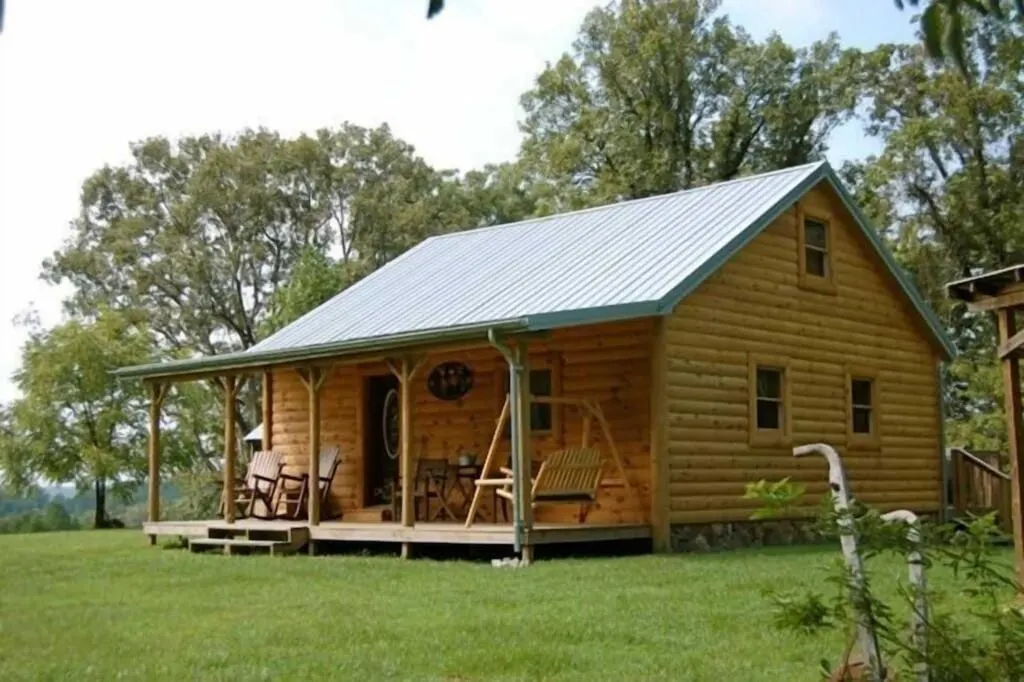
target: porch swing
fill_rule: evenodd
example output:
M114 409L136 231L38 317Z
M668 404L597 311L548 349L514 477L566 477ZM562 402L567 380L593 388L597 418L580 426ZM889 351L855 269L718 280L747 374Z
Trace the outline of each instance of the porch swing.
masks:
M580 445L557 450L544 457L538 471L533 473L530 484L530 501L534 508L542 504L563 503L580 503L579 522L583 523L603 484L607 486L612 483L603 479L605 463L600 449L590 444L595 420L607 445L608 451L621 479L621 483L631 495L636 493L629 480L600 403L593 399L531 395L530 402L573 407L581 412L583 424ZM475 482L476 487L465 524L467 528L472 525L478 512L484 490L491 487L503 499L512 500L514 496L512 469L497 465L497 452L510 412L509 396L507 394L479 477ZM497 473L501 477L491 477Z

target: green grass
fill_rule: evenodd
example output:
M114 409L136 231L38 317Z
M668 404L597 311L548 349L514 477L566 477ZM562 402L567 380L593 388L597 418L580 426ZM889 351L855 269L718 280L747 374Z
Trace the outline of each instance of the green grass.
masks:
M420 560L404 562L388 557L341 556L272 558L201 555L147 546L138 530L0 536L0 680L322 679L521 680L815 680L818 659L835 656L843 645L839 635L799 636L775 630L763 590L823 584L824 567L838 554L832 547L749 550L718 554L544 560L525 570L496 569L485 563ZM894 561L876 565L876 582L895 584L904 577L904 566ZM932 583L951 588L952 577L936 572Z

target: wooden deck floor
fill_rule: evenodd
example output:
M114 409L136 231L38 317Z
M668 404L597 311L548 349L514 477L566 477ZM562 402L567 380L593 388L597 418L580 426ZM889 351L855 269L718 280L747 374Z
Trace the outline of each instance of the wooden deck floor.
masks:
M268 529L302 526L309 528L310 538L315 541L485 545L513 545L514 535L511 524L477 524L467 529L462 523L420 523L409 528L396 523L325 521L315 527L300 521L243 519L235 522L234 527ZM524 539L526 544L533 545L646 539L651 537L650 525L537 524ZM154 536L204 537L210 528L222 528L228 525L222 520L164 521L143 524L143 534Z

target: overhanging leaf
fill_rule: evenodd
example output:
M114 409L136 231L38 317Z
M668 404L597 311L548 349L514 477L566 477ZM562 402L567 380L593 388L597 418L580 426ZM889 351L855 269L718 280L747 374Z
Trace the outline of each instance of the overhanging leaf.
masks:
M921 19L921 23L925 44L929 55L937 59L941 59L943 55L942 28L942 18L939 3L933 2L923 13Z
M431 19L442 11L444 7L444 0L429 0L427 18Z
M962 18L959 12L953 12L948 18L945 28L943 38L944 48L948 50L956 64L965 75L968 74L967 62L964 50L964 35Z

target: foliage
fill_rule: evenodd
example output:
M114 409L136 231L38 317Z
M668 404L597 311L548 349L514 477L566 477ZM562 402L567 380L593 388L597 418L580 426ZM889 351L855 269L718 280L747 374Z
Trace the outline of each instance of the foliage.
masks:
M949 56L965 75L970 72L965 54L964 22L969 21L969 12L1000 22L1007 22L1013 20L1010 12L1015 11L1017 21L1024 17L1024 0L942 0L928 0L927 6L921 15L920 23L924 43L930 56L939 59ZM919 0L893 0L901 11L907 6L916 8L921 4Z
M838 540L841 518L851 522L868 575L862 598L867 605L878 638L885 650L885 665L907 679L914 677L915 666L926 664L934 682L967 680L1006 681L1024 679L1024 613L1011 604L1022 592L997 545L1005 539L990 515L948 524L917 522L918 540L909 537L907 524L887 522L875 511L854 502L851 511L840 514L829 507L814 521L814 527L825 539ZM852 633L855 626L850 594L851 576L845 562L840 557L824 578L830 597L815 589L771 590L767 592L776 609L774 622L783 629L809 635L825 628ZM924 593L930 604L924 616L927 645L914 639L906 614L917 612L918 585L901 583L894 596L886 595L877 585L887 573L877 570L878 562L908 557L912 551L920 551L927 573L947 569L957 580L946 589L957 597L951 601L947 592L926 588ZM792 501L798 497L791 485L761 481L748 487L752 496L765 502L763 517L774 515L780 496ZM842 661L824 661L824 671L835 670Z
M756 171L769 170L815 160L824 154L830 132L853 115L862 79L860 52L841 48L835 34L806 48L793 48L775 34L760 43L718 13L719 0L621 0L589 12L570 51L539 74L534 88L521 97L525 113L522 162L554 191L555 208L570 208L673 191Z
M763 519L782 515L793 509L795 505L806 490L806 486L792 482L788 476L780 481L770 482L763 480L747 484L743 499L756 500L762 503L762 508L755 511L754 519Z
M5 434L0 440L0 464L7 486L24 491L40 478L59 483L72 482L81 489L93 488L96 498L94 526L101 527L105 521L105 497L108 484L116 495L126 495L128 482L139 480L145 470L140 424L145 424L142 387L134 383L119 383L110 372L117 367L142 362L148 358L149 344L146 334L121 315L102 311L93 322L71 321L49 330L33 329L22 353L22 364L14 379L22 395L9 407Z
M78 530L81 526L77 519L71 516L63 504L55 500L50 502L41 510L28 511L13 515L0 517L0 534L45 532L55 531Z
M883 45L870 58L871 66L866 95L867 132L884 143L881 154L844 169L844 176L854 184L856 194L934 308L944 320L963 356L950 370L946 397L952 425L950 445L1001 445L1000 418L992 412L1002 401L992 353L995 342L993 325L986 316L967 313L964 306L951 303L943 284L957 278L1018 262L1024 250L1024 90L1019 75L1024 65L1024 29L1020 24L982 17L964 22L965 63L973 77L966 79L956 70L930 60L922 46Z
M132 145L132 161L124 166L102 168L84 182L80 214L65 245L44 263L44 277L53 283L70 283L72 292L65 305L74 318L89 319L100 306L108 306L151 329L156 359L243 350L427 236L472 222L455 175L433 170L384 125L371 130L347 123L289 140L267 130L247 130L233 137L216 134L178 139L152 138ZM168 416L181 440L167 443L179 456L202 460L219 452L220 388L214 384L176 385L167 401ZM259 393L248 383L240 391L235 416L243 433L253 426ZM331 262L334 251L340 265L317 272L316 265Z

